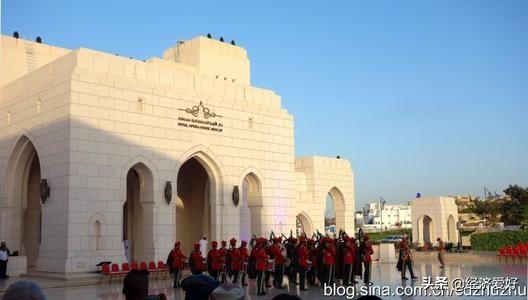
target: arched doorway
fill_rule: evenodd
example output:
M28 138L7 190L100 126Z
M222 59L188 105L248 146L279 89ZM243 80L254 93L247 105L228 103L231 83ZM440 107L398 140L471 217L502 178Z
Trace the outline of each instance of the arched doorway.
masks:
M206 235L209 241L211 238L211 181L207 171L198 159L193 157L186 161L179 169L177 180L177 192L178 196L176 206L176 238L182 242L182 248L186 254L191 251L193 244Z
M142 163L138 163L129 169L126 178L126 201L123 206L123 242L125 246L125 253L129 261L138 261L142 259L148 259L145 249L149 248L148 241L152 239L151 235L148 231L148 227L145 223L145 215L148 214L145 208L144 204L153 202L153 175L147 166Z
M423 242L426 243L432 243L433 239L433 223L432 219L428 215L424 215L422 218L421 229L422 227L423 237Z
M340 229L346 230L345 217L345 213L344 198L342 193L337 187L333 187L327 194L325 204L325 221L324 223L326 232L330 228L333 230L337 231Z
M38 257L42 238L42 207L40 199L41 163L36 149L34 145L26 136L22 136L17 142L10 156L6 170L5 177L5 198L1 208L9 217L9 225L0 232L5 237L12 252L18 251L20 256L26 256L28 270L36 267Z
M301 236L304 232L308 237L311 237L313 233L313 228L312 223L308 217L308 216L303 213L299 213L296 217L296 232L297 236Z
M325 203L324 218L324 226L325 232L334 232L335 234L336 226L336 219L335 206L335 202L334 198L331 193L328 193L326 199Z
M261 211L262 205L261 186L257 176L253 173L249 173L244 178L242 185L242 195L240 204L240 239L243 240L249 241L253 235L261 236Z
M448 232L448 241L451 242L455 243L458 242L457 239L457 232L455 219L453 215L450 215L447 220Z

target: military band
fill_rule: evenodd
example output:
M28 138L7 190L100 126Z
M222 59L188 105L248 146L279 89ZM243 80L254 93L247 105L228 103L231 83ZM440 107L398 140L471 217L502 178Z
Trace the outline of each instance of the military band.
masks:
M358 239L347 235L344 231L340 231L338 237L333 238L316 233L310 238L304 235L298 238L282 236L276 237L272 234L269 239L262 237L253 237L250 242L251 250L248 249L248 242L243 240L237 248L238 241L234 238L230 239L228 249L226 241L222 241L219 249L217 241L212 241L211 248L204 259L200 250L199 244L195 244L193 249L188 258L188 266L192 274L201 274L206 271L212 277L224 283L228 281L246 286L248 278L257 281L257 295L266 295L266 287L284 288L284 279L286 275L290 285L299 285L299 290L307 290L309 286L318 286L324 284L340 283L347 286L357 283L356 278L361 277L366 285L371 285L371 269L373 250L368 236L361 233ZM174 288L180 288L181 273L185 266L186 257L180 249L181 243L177 240L166 261L174 275ZM409 269L413 278L410 251L405 239L400 246L400 266L402 270L402 278L404 278L405 270Z

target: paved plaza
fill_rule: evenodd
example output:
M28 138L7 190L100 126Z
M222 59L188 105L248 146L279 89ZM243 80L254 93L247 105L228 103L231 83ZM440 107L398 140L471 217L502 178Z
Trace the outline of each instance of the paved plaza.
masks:
M505 263L491 263L464 265L447 265L445 270L441 270L437 264L429 262L415 262L416 275L420 278L415 282L407 281L407 286L414 287L423 285L423 277L431 277L434 283L436 276L447 277L449 282L456 278L471 278L514 277L519 279L518 286L525 292L524 296L511 297L501 296L489 297L451 296L450 299L476 299L480 298L493 299L526 299L526 291L528 271L528 265ZM121 283L115 284L64 287L58 288L46 288L45 291L49 299L57 300L66 299L82 300L87 299L125 299L121 292ZM255 282L250 280L250 285L246 291L246 299L269 299L278 294L285 292L298 295L303 299L346 299L346 296L324 296L323 288L311 288L305 292L300 292L297 286L282 290L272 288L268 289L268 295L264 297L256 297ZM374 284L373 288L387 286L393 293L402 283L394 264L374 263L372 277ZM150 286L150 294L165 293L169 299L184 299L184 291L172 289L172 281L151 281ZM428 297L420 296L382 296L383 299L425 299ZM364 285L360 283L355 287L359 289Z

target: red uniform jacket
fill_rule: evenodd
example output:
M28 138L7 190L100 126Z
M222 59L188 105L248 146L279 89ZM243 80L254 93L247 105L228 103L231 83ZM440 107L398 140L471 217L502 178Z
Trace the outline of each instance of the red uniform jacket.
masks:
M221 270L222 264L220 260L220 257L219 250L214 248L209 251L207 259L209 260L211 266L214 271L219 271Z
M267 262L268 256L266 255L266 251L261 247L260 246L252 249L252 253L251 254L253 258L256 262L256 270L259 271L265 271L267 268Z
M304 245L300 245L298 249L297 248L297 252L299 259L299 265L302 267L307 267L308 265L309 252L307 247Z
M313 246L309 247L310 259L312 263L312 268L316 268L318 264L318 256L317 249Z
M186 257L183 254L181 250L182 249L174 249L171 251L172 263L172 267L176 269L183 269L184 267L184 261Z
M343 248L343 262L348 265L352 264L354 260L356 255L355 248L353 244L348 245L350 246L346 246L346 244Z
M231 248L228 250L228 254L230 261L230 266L231 270L238 271L242 269L242 265L241 256L239 250L236 248Z
M245 247L240 246L238 250L239 250L240 258L242 262L247 262L249 259L248 249Z
M283 265L286 261L286 256L285 258L281 252L281 248L280 245L276 244L274 244L270 247L270 251L273 256L275 260L275 264L278 265Z
M227 248L223 247L218 250L219 252L220 260L221 264L226 264L227 254L228 251Z
M369 243L367 247L366 245L366 250L363 258L365 262L370 262L372 261L371 257L374 253L372 246Z
M330 244L327 244L327 245L323 251L323 263L326 265L334 265L335 263L336 251L334 245Z
M198 271L203 271L205 270L205 266L201 252L201 251L197 250L199 251L193 251L191 254L191 268L193 268Z

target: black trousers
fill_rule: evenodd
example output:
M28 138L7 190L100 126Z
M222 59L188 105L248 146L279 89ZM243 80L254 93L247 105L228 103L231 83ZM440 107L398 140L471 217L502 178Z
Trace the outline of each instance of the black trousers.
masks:
M276 288L281 288L282 286L283 279L284 275L284 264L280 264L282 265L275 265L275 269L274 273L273 284Z
M233 277L232 283L238 283L238 280L240 271L236 270L232 270L231 273Z
M227 283L227 276L226 272L222 271L221 274L221 283Z
M174 269L174 281L173 286L174 288L178 288L182 286L180 284L181 270L179 269Z
M242 272L241 282L242 286L248 285L245 283L246 276L246 272Z
M353 265L351 264L346 264L344 265L343 284L345 285L349 285L354 281L353 274Z
M298 269L299 274L300 288L302 290L306 289L307 287L306 288L307 267L305 267L299 266Z
M364 283L368 283L371 282L371 264L373 263L369 262L365 262L365 261L363 262L364 266Z
M310 285L315 285L316 281L316 276L317 268L312 266L312 268L307 272L307 276L308 282Z
M415 276L413 270L412 262L409 260L404 262L403 262L402 266L401 277L403 278L405 277L406 269L408 269L411 276L412 277L414 277Z
M264 284L265 271L257 271L257 295L259 295L265 293Z
M334 283L335 273L335 265L331 264L332 265L327 265L325 266L326 270L326 282L329 286L330 285Z
M7 273L6 275L7 265L8 261L0 261L0 279L6 279Z
M296 271L293 266L293 264L289 264L291 265L287 268L287 273L288 279L290 283L294 284L298 283L296 281Z
M218 280L219 272L218 270L211 270L210 272L210 276L214 278L216 280Z

